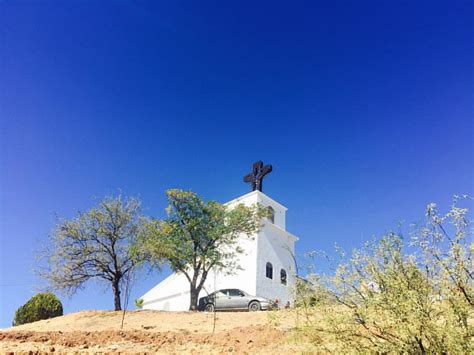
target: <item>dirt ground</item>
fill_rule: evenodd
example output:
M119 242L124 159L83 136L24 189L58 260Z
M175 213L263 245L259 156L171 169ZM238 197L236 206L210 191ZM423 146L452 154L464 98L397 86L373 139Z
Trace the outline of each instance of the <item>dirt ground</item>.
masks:
M0 353L24 353L28 354L57 353L77 354L86 353L132 353L195 354L199 353L216 354L233 352L251 354L308 352L306 345L292 342L291 330L296 324L292 314L286 311L270 312L217 312L214 331L214 313L208 313L145 311L130 311L126 313L123 329L121 330L122 312L106 311L84 311L24 325L0 330Z

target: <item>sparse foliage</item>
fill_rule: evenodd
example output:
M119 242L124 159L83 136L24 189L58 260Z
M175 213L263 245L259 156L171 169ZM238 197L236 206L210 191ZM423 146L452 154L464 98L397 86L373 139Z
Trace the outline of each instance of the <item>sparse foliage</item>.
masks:
M471 222L468 217L468 209L454 206L445 216L438 215L435 204L430 204L427 210L427 220L423 226L415 228L409 244L404 243L403 237L398 233L390 233L378 241L368 242L362 249L353 251L349 260L340 262L333 276L327 280L326 289L337 304L317 307L319 320L309 317L301 329L317 343L324 337L331 337L336 351L352 351L386 353L472 353L474 349L472 339L474 335L473 318L473 248Z
M140 201L133 198L124 200L119 196L115 198L106 198L100 202L98 206L84 213L79 213L78 217L60 222L51 234L51 244L44 252L42 256L46 258L47 268L40 271L41 275L48 280L50 289L63 291L67 294L74 294L78 289L82 289L89 280L96 280L111 286L114 294L114 304L115 310L121 310L121 290L126 276L131 272L134 265L130 250L130 244L136 237L144 221L141 215Z
M13 322L13 326L24 324L46 319L57 317L63 315L63 308L59 299L53 293L39 293L31 298L26 304L17 309Z
M189 282L190 286L190 310L197 310L198 296L203 286L209 272L213 268L225 268L227 272L238 267L236 263L235 256L243 251L236 244L239 234L244 233L250 235L260 228L261 218L268 214L267 210L256 205L248 207L241 204L231 209L219 203L212 201L204 201L193 192L173 189L166 191L169 203L167 210L168 217L163 220L154 220L149 223L143 235L139 237L135 246L135 254L139 260L146 260L155 265L165 259L173 271L183 273Z

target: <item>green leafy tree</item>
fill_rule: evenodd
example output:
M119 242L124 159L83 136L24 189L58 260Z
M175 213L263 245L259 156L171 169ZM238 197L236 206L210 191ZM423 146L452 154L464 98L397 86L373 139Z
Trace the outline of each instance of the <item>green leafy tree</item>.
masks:
M124 200L119 196L115 198L106 198L100 202L98 206L84 213L80 213L75 219L60 221L50 236L50 246L40 254L47 260L47 268L40 270L40 275L48 280L50 289L62 291L70 295L83 288L88 281L95 280L111 286L113 292L115 310L121 310L121 290L124 283L128 279L135 264L130 251L130 244L136 237L145 220L141 215L140 201L134 198Z
M147 261L154 265L158 264L163 261L167 262L173 271L183 273L190 284L190 310L197 310L198 296L211 269L216 268L224 269L229 272L239 267L236 263L236 255L243 252L236 243L241 232L250 235L260 230L261 218L268 215L268 210L258 205L248 207L241 204L231 209L219 203L212 201L204 201L193 192L171 189L166 192L169 203L166 219L150 221L143 235L139 237L135 246L135 254L138 260Z
M53 293L39 293L31 298L26 304L17 309L13 322L13 326L24 324L60 316L63 316L63 308L59 299Z

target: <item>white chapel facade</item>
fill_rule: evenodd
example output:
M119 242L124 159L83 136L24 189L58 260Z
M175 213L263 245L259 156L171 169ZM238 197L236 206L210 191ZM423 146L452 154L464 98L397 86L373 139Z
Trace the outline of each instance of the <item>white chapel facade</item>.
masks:
M288 304L293 305L294 299L294 288L296 280L295 263L294 259L297 237L286 231L286 214L287 208L274 200L259 190L255 190L225 204L229 209L241 204L248 206L259 204L265 207L270 207L274 215L263 219L260 231L252 235L239 235L238 245L244 252L237 255L236 260L240 268L235 270L230 274L224 270L211 269L207 277L199 298L221 289L240 289L251 295L278 301L280 307ZM184 274L178 272L172 274L142 296L144 309L171 311L188 311L190 303L190 296L189 283Z

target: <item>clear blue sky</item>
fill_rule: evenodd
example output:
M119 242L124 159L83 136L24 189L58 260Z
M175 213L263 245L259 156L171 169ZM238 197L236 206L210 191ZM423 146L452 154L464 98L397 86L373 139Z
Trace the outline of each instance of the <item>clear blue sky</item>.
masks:
M401 220L409 222L422 219L426 203L435 201L447 209L453 193L474 193L473 65L473 1L348 1L268 2L186 1L22 1L4 0L0 2L0 177L1 199L0 230L0 327L10 325L15 310L34 294L41 281L34 276L35 252L46 239L58 216L68 218L94 205L95 199L122 190L125 194L140 196L147 214L162 218L166 204L164 192L167 188L193 189L204 197L224 202L247 192L249 187L241 181L255 160L261 159L274 165L274 171L265 181L265 192L288 207L287 229L300 237L297 253L313 249L331 250L335 241L349 249L393 227ZM66 312L93 308L110 309L113 305L112 292L93 285L71 299L63 298ZM153 274L139 281L131 297L136 298L166 275Z

